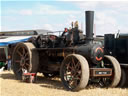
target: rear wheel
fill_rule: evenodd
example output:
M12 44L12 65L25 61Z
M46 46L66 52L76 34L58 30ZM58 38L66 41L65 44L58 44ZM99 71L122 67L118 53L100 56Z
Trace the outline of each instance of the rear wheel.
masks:
M126 70L122 68L121 71L121 79L119 85L118 83L118 87L124 87L126 84L127 79L126 76L127 78L126 74Z
M88 83L89 79L89 68L87 60L82 56L77 54L70 54L72 55L68 55L63 61L60 69L60 75L62 82L64 86L67 90L76 91L78 91L84 88L85 88Z
M128 79L128 69L124 70L126 71L126 77L127 75L126 80L127 81ZM126 87L128 87L128 82L127 82L126 83Z
M13 53L12 60L13 71L17 79L21 80L22 78L22 74L25 72L37 72L38 70L38 60L39 62L38 57L38 53L35 51L32 52L32 49L36 47L31 43L19 43L15 48Z
M104 57L103 64L104 62L104 67L107 68L112 68L112 75L110 77L102 78L101 78L99 83L101 87L117 87L118 83L119 84L121 77L121 70L119 62L112 56L105 55Z

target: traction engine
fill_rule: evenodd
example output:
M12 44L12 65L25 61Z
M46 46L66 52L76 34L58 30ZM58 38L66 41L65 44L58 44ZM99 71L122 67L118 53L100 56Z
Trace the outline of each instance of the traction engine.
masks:
M114 57L108 55L104 55L104 50L102 45L98 43L95 43L93 39L93 27L94 11L87 11L85 12L86 18L86 37L82 32L82 31L78 29L78 23L76 22L74 27L72 24L72 28L68 29L64 29L66 30L59 36L53 35L40 35L35 39L31 42L25 42L17 44L14 50L13 55L12 63L13 65L13 70L17 79L22 79L23 69L27 70L29 72L38 72L43 73L44 77L51 78L55 76L59 76L64 86L67 90L76 91L80 90L84 88L89 84L97 84L101 86L102 87L116 87L118 84L120 80L121 75L121 71L119 63Z

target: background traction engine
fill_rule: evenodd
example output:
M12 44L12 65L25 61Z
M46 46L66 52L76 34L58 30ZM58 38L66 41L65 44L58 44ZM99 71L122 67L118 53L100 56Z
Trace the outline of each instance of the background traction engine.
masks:
M53 77L57 75L59 75L64 86L67 90L76 91L80 90L84 88L89 84L97 84L101 86L102 87L116 87L118 84L120 80L121 75L121 71L120 66L117 60L113 57L108 55L104 55L104 51L102 46L98 43L94 43L93 36L93 24L94 12L92 11L86 11L86 37L78 28L78 26L77 21L74 27L72 25L72 29L66 29L61 36L49 35L39 35L34 42L19 43L15 48L13 54L12 62L13 66L13 70L17 79L21 79L24 70L28 72L39 72L43 73L45 77Z

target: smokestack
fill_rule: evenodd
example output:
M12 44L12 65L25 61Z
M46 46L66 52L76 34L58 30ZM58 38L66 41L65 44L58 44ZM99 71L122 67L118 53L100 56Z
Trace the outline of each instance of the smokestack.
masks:
M93 27L94 23L93 25L94 19L94 11L85 11L86 19L85 23L86 21L86 42L89 43L93 41Z

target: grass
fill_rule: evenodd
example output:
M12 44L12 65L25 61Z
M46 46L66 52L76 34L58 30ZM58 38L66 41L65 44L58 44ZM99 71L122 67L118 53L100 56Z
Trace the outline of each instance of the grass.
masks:
M122 88L107 88L109 89L103 88L95 88L93 87L87 88L78 92L73 92L67 91L64 89L62 84L59 78L48 79L43 77L42 74L38 74L37 77L37 83L33 83L33 84L23 82L16 80L15 81L15 77L12 71L11 72L7 71L5 71L0 73L0 96L128 96L128 88L120 89Z

